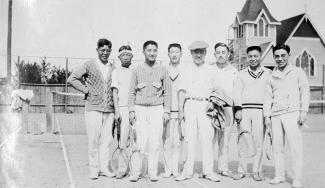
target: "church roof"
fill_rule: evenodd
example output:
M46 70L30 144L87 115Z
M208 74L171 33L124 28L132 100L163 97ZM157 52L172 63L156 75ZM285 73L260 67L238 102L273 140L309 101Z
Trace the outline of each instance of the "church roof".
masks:
M277 26L277 36L276 43L279 44L286 43L290 37L294 36L309 37L319 37L324 44L324 40L321 35L317 30L310 19L306 13L302 14L298 15L281 21L281 26ZM307 22L302 22L305 20Z
M255 22L263 10L266 15L271 23L274 23L279 24L279 23L271 14L265 4L263 0L247 0L241 11L237 13L237 16L240 23L243 22L247 21L251 22Z

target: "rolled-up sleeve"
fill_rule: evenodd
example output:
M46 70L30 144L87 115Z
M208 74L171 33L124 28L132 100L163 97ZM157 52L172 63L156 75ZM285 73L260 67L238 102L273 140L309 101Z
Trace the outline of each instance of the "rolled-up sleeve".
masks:
M77 90L83 92L81 93L87 94L89 92L89 88L86 87L81 81L82 77L86 75L87 75L87 63L84 63L84 64L74 71L72 73L69 77L67 81L70 84Z
M307 112L309 107L310 99L310 89L308 80L306 75L304 71L300 69L298 80L299 87L300 93L300 97L301 103L300 110L303 111Z

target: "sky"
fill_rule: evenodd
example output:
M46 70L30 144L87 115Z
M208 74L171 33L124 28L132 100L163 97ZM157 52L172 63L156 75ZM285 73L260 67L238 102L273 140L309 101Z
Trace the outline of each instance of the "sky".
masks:
M213 60L213 45L218 42L227 42L229 27L233 22L237 13L241 10L246 0L13 0L13 20L12 53L16 55L63 57L96 57L96 43L99 38L107 38L113 42L113 50L110 58L117 58L117 49L124 44L130 44L134 52L134 59L143 60L142 45L147 40L154 40L158 42L159 48L158 58L162 60L168 60L167 47L169 43L178 42L183 46L184 50L183 60L191 60L187 47L193 40L205 40L209 45L207 59ZM319 31L325 36L325 24L322 20L325 16L325 0L264 0L272 15L279 21L302 13L306 11ZM6 55L7 18L8 0L0 0L0 56Z

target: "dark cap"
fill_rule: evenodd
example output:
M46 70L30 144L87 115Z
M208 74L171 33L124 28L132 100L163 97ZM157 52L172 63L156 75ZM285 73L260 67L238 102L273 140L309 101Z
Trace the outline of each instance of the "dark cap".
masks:
M250 52L251 51L256 50L260 52L261 54L262 51L260 46L250 46L246 49L246 53Z

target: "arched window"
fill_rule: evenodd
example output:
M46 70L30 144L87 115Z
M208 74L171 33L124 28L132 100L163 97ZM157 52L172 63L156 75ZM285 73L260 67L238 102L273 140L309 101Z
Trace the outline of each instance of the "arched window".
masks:
M257 36L257 24L254 24L254 36Z
M307 76L315 76L315 61L313 57L305 50L304 49L303 53L296 58L296 66L299 67L300 67L306 72Z
M260 19L258 24L259 26L259 36L262 37L263 37L264 23L263 19Z
M267 24L265 24L265 37L268 37L268 33L269 25Z

